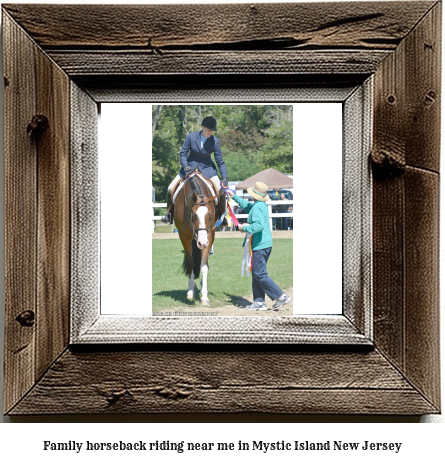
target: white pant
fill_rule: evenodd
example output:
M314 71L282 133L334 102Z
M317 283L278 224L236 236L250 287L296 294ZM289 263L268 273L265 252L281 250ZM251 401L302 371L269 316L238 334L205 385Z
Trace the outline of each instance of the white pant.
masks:
M213 176L213 177L209 179L211 180L216 190L216 194L219 195L220 185L220 181L218 176ZM174 187L179 181L182 178L178 175L177 175L168 187L168 192L171 193Z

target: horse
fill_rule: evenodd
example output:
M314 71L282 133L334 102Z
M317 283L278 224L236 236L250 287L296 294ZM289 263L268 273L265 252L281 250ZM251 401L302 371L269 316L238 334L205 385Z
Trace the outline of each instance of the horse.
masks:
M178 230L179 236L185 252L182 269L188 278L188 285L187 300L194 300L197 287L194 280L202 273L201 286L201 304L207 306L211 304L208 298L207 277L209 268L208 261L209 253L214 241L216 216L215 199L219 197L217 192L214 196L209 186L213 186L212 182L203 177L197 166L189 176L183 181L184 185L176 197L174 212L174 222Z

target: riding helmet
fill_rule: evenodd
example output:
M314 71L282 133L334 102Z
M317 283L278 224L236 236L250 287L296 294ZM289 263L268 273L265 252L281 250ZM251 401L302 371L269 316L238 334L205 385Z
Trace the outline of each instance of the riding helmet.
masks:
M217 129L217 123L216 119L212 116L206 116L202 121L202 126L203 126L211 130L216 131Z

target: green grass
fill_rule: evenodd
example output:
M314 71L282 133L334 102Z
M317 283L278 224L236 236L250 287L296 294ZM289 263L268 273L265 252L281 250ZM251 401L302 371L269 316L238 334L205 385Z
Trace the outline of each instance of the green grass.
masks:
M199 292L194 303L187 301L186 296L188 284L188 279L180 270L184 255L181 243L178 239L152 240L153 250L152 258L153 274L153 298L153 311L159 311L169 308L192 307L199 304ZM242 243L243 239L241 235L236 239L224 238L216 239L214 247L215 253L209 257L208 289L211 307L217 307L233 303L240 298L252 294L251 277L240 277L243 252ZM293 239L275 239L271 256L268 263L268 272L271 277L283 290L293 285ZM200 290L200 277L195 281Z
M170 224L166 224L160 221L156 221L156 227L154 233L171 233L172 231L172 225ZM176 228L176 226L173 227Z

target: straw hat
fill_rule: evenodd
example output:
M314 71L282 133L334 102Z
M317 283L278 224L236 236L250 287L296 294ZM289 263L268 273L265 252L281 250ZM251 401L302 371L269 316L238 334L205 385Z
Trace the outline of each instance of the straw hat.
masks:
M268 188L267 185L261 182L256 182L254 186L250 188L247 189L248 193L256 200L263 201L267 201L271 199L267 193Z

